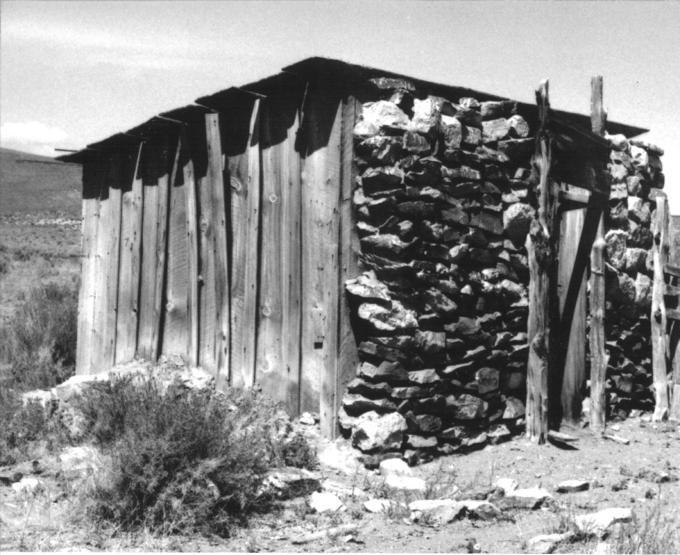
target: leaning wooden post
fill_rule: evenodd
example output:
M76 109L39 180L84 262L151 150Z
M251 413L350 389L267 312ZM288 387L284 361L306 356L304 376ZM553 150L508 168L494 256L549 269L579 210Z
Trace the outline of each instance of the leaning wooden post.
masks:
M667 335L667 320L664 296L665 287L664 276L664 265L668 261L669 245L668 229L669 225L668 206L667 196L663 193L657 193L656 200L656 207L652 221L653 242L652 251L654 273L652 293L651 318L652 357L655 406L652 420L657 421L668 419L669 409L669 400L666 357L668 348Z
M554 261L554 251L551 234L553 228L554 208L554 196L550 181L551 151L551 141L548 130L549 105L548 88L548 81L544 80L536 92L539 121L535 152L533 162L538 179L538 212L532 222L526 242L530 273L529 296L529 312L527 325L529 349L527 372L526 429L527 438L539 444L546 442L548 430L548 390L550 315L550 268Z
M590 399L590 427L593 432L600 433L604 432L606 419L606 396L605 384L608 359L605 348L605 339L604 320L605 316L604 233L603 212L599 219L598 228L591 252L590 295ZM596 76L591 79L591 124L593 133L600 136L604 136L606 116L603 106L603 76ZM599 164L595 164L593 169L596 174L594 178L597 184L603 179L603 169Z

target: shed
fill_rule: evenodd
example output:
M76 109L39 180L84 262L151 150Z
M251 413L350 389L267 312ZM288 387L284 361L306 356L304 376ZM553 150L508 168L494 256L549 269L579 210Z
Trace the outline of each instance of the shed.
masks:
M96 373L137 357L150 360L174 354L215 374L219 385L257 386L295 415L303 411L319 412L323 434L334 436L338 422L347 430L367 411L404 413L411 427L420 427L410 445L415 449L442 444L442 437L461 438L456 422L485 428L504 419L509 397L521 398L525 391L527 347L526 322L528 274L524 245L529 219L517 218L517 230L508 232L510 205L536 206L531 163L539 117L537 106L458 86L449 86L324 58L308 58L262 80L210 94L60 159L83 164L83 258L78 323L77 374ZM552 110L557 178L576 196L588 151L609 154L610 144L592 134L590 116ZM609 134L632 137L648 130L611 121L606 124ZM391 114L379 113L380 100L409 120L387 122ZM440 414L455 404L453 421ZM442 135L441 118L449 125Z

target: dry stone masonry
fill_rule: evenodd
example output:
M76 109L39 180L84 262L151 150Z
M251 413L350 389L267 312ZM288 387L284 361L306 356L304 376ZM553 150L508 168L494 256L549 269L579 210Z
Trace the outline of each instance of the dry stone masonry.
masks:
M354 130L357 179L353 203L364 272L346 284L361 363L344 396L339 418L341 429L366 456L367 464L398 453L411 462L505 440L523 426L527 354L528 272L525 239L536 208L534 190L537 179L530 162L534 147L533 131L512 101L478 101L473 98L448 99L419 93L409 81L385 78L372 80L383 96L364 105ZM618 135L610 135L611 153L608 169L611 180L610 210L606 218L606 330L609 359L607 387L610 416L625 417L632 408L652 409L650 328L652 219L656 196L664 184L659 147Z
M340 413L340 426L361 451L381 457L401 452L409 461L507 439L521 422L524 412L527 341L526 337L528 269L524 242L535 207L530 160L535 144L528 124L511 101L478 102L475 98L447 99L419 94L410 82L392 79L377 79L373 82L384 92L383 98L364 104L354 131L358 180L353 199L364 273L346 283L361 362L356 377L348 386Z
M606 224L606 310L605 329L609 354L607 389L610 416L626 417L631 409L653 410L653 404L650 316L653 272L651 251L654 236L651 230L652 215L656 207L656 197L664 186L664 177L660 158L664 151L657 146L619 135L609 135L608 139L612 147L608 168L611 179L610 210Z

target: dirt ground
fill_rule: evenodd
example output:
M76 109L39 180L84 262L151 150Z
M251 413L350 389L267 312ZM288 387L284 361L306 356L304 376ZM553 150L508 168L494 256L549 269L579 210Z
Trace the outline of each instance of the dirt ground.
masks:
M308 496L286 501L273 513L251 517L248 527L236 528L230 539L195 537L158 537L148 533L132 535L93 530L89 523L74 524L70 518L78 512L76 486L66 480L37 476L43 483L41 489L32 494L15 492L10 486L0 486L0 551L17 550L197 551L358 552L487 552L513 553L526 552L526 542L535 535L563 531L565 523L577 515L611 507L630 507L641 520L652 513L666 515L676 521L663 526L680 527L680 481L680 427L669 424L653 424L644 416L613 425L613 433L630 440L628 445L593 437L588 430L569 430L579 438L573 449L567 450L549 444L538 446L519 438L467 454L443 457L414 468L415 474L424 478L430 487L432 497L445 498L458 488L467 496L486 489L498 478L514 478L521 487L541 486L553 492L555 502L545 509L505 511L503 519L489 521L462 519L438 527L412 521L406 508L376 514L367 512L362 505L365 500L386 495L384 481L378 473L353 464L356 454L343 439L334 443L318 440L318 427L308 426L305 434L319 445L322 484L325 490L336 493L346 508L332 514L318 514L308 507ZM554 486L566 479L581 479L590 481L591 489L580 493L558 494ZM598 541L591 539L557 546L557 552L593 552ZM307 535L340 526L352 526L336 537L297 543ZM417 497L393 491L389 497L396 501L409 502ZM48 468L51 463L47 459L41 465ZM0 469L6 475L10 469Z

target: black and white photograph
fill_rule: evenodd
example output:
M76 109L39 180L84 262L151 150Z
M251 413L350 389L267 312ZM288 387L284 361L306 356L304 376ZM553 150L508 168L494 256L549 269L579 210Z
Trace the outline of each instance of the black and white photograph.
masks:
M637 554L680 552L680 1L320 0L0 0L0 552L540 553Z

